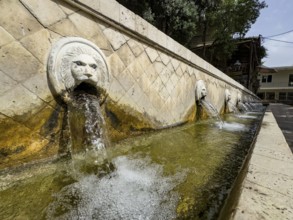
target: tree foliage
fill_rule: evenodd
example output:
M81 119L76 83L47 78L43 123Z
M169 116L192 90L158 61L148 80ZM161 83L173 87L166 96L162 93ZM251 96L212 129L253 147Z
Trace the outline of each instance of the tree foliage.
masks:
M224 57L228 58L232 53L235 47L232 42L232 38L242 38L247 32L258 17L262 8L266 7L265 1L256 0L159 0L117 0L127 7L153 24L162 31L190 49L195 40L195 42L203 44L202 50L199 55L211 62L219 57ZM206 44L211 41L214 47L211 52L206 53Z

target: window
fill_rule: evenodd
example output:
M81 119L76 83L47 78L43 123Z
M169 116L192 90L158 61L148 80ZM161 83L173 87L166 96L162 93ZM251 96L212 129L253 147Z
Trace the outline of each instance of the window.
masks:
M264 99L264 93L257 93L257 95L260 99Z
M293 101L293 92L288 92L287 100L289 101Z
M262 83L271 83L272 81L272 75L263 75L262 78Z
M267 92L266 95L266 100L274 100L275 98L275 93L273 92Z
M279 100L282 101L286 100L286 92L280 92L279 95Z
M291 73L289 76L289 81L288 86L293 86L293 75Z

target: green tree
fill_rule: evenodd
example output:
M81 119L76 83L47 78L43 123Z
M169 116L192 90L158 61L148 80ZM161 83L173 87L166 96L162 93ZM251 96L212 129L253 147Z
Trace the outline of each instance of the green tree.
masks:
M258 17L261 9L267 6L264 1L260 2L259 0L224 0L220 1L214 1L212 5L206 4L206 8L207 6L205 17L206 21L205 28L201 30L202 37L204 46L206 38L213 42L213 48L209 52L209 57L206 57L205 47L203 50L201 56L207 60L211 62L218 60L222 58L228 59L232 53L235 49L235 45L233 43L233 39L238 38L243 38L244 36Z
M117 0L119 2L127 7L154 25L159 29L168 35L182 44L187 45L191 38L195 35L196 31L197 17L197 8L194 1L190 0L163 0L159 1L155 0L144 0L140 1L136 0Z

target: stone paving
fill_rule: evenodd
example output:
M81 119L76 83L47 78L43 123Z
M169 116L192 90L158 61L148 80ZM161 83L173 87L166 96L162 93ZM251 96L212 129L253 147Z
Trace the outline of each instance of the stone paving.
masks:
M268 109L269 110L273 113L273 114L276 119L277 122L285 137L288 144L291 149L292 153L293 151L293 107L292 105L288 105L276 103L271 103Z
M292 133L293 111L292 106L288 106L279 104L271 104L264 116L262 126L256 141L254 149L249 162L246 176L242 184L238 203L231 218L236 220L247 219L270 219L274 220L279 219L293 219L293 156L288 143L292 145Z

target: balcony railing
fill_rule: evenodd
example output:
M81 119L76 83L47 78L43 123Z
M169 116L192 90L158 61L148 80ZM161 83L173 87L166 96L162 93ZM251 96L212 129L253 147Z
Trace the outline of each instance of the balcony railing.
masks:
M289 82L291 83L289 85L288 81L286 82L278 82L264 83L260 82L260 88L289 88L287 89L292 88L293 90L293 82Z

